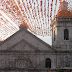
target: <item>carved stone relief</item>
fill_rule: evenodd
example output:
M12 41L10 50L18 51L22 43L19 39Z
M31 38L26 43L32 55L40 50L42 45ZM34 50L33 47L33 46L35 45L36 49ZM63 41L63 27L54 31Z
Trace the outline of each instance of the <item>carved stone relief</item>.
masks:
M17 57L16 62L16 67L21 68L33 68L33 64L30 58L29 57L29 56L24 57L24 56L21 55Z
M4 67L3 65L4 69L6 66L8 68L9 67L13 67L11 68L15 67L15 61L13 61L8 59L2 62L5 62L3 63Z
M34 68L33 63L30 57L27 55L23 56L25 55L14 55L16 56L12 55L13 56L9 55L8 56L7 58L7 54L1 61L0 59L0 68L16 68L14 67L19 68L33 68L33 66Z
M23 60L17 60L16 63L16 67L19 68L27 68L27 61Z
M9 61L9 67L13 67L12 68L16 66L15 61Z

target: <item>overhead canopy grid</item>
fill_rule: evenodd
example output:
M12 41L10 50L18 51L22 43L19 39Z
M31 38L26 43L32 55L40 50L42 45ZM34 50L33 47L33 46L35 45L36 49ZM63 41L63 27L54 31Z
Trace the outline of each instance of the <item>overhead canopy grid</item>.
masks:
M50 28L51 20L56 16L59 6L59 2L61 2L64 0L0 0L0 40L4 40L13 34L17 31L19 30L19 26L22 24L23 24L33 33L37 35L46 36L51 36L51 26ZM70 0L65 0L68 1L69 5L72 5L69 3L72 3L72 1ZM71 9L72 6L69 6L68 10L69 8L71 11L72 7Z

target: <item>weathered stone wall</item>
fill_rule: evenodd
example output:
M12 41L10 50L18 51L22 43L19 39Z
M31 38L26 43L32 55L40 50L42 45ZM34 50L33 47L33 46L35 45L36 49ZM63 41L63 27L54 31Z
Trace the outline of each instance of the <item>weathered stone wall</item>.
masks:
M48 58L52 59L51 60L51 70L56 69L56 56L55 51L52 47L41 40L29 32L25 29L22 28L22 29L6 40L0 44L0 67L2 72L2 70L5 71L3 70L8 69L9 72L10 72L9 69L14 72L14 71L19 72L47 72L47 68L45 68L45 60Z
M58 53L57 54L57 68L60 69L72 69L72 53L60 52Z
M72 53L70 52L71 53L66 52L68 53L64 52L59 52L57 53L41 51L39 52L40 51L34 52L30 52L26 51L28 52L24 51L8 51L4 52L6 51L1 51L0 54L0 71L5 72L5 71L14 72L47 72L47 68L45 68L45 62L46 58L50 58L51 60L51 70L50 68L51 72L56 72L56 70L61 69L72 69Z
M0 54L0 69L4 70L5 69L12 69L11 72L13 69L16 70L14 69L19 70L20 68L20 72L22 70L25 72L25 71L30 69L31 70L36 70L36 72L39 72L37 71L42 72L43 69L43 72L46 72L47 70L47 68L45 68L45 60L48 58L52 59L51 60L51 70L55 69L56 67L56 54L51 52L47 52L46 50L46 52L44 51L38 52L40 51L34 52L30 52L26 51L22 52L24 51L20 52L22 51L1 51Z
M36 70L32 69L27 70L21 69L22 70L18 69L17 70L9 69L10 70L7 69L3 70L0 70L0 72L47 72L47 69L43 70L44 69L40 70ZM50 70L50 72L57 72L57 70Z
M55 69L56 67L56 57L55 53L50 52L52 53L46 51L45 53L45 51L41 52L39 51L35 52L23 51L25 52L21 51L23 52L17 51L7 51L9 52L5 51L7 52L4 51L0 53L0 68L10 67L15 68L22 68L26 69L30 68L37 69L45 69L45 62L46 58L50 58L51 60L51 69Z

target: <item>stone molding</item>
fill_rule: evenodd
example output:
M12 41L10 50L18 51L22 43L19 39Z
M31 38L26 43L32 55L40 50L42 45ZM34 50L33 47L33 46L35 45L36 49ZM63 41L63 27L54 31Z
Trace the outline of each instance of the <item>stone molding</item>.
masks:
M72 23L72 17L58 17L58 21L63 21L61 22L65 21L69 21L70 22L71 21Z
M20 44L22 42L26 42L24 43L30 46L30 47L36 50L37 50L39 49L35 47L31 44L26 41L27 40L22 39L22 40L18 42L12 46L8 48L7 49L7 50L11 50L12 49L16 46Z

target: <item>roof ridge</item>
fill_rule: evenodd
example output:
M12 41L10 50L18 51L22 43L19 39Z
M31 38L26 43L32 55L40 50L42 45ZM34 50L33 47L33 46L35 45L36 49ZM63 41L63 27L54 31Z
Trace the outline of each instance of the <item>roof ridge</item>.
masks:
M42 40L34 35L26 29L23 28L21 29L8 38L2 42L0 44L1 45L8 41L9 40L14 36L21 32L21 31L25 30L25 32L26 32L31 35L31 36L35 38L40 42L53 50L56 51L56 50L52 48L52 46L46 43Z

